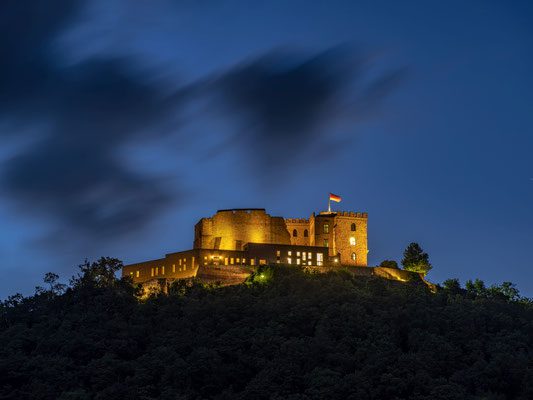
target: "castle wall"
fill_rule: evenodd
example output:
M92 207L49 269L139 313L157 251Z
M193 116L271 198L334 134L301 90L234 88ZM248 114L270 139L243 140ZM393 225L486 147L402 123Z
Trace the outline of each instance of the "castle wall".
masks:
M263 209L236 209L234 210L220 210L211 218L203 218L195 227L195 231L194 248L229 250L242 250L244 245L249 242L260 243L271 243L290 244L291 240L284 221L283 217L272 217Z
M162 259L158 259L124 266L122 270L122 277L131 276L134 282L144 282L153 279L169 278L182 279L190 278L195 276L198 268L198 252L194 250L186 251L168 254Z
M290 240L292 245L303 246L310 246L310 219L301 219L297 218L293 219L289 218L285 220L286 226L290 236Z
M329 256L336 256L335 247L334 235L335 217L335 213L322 213L314 217L315 222L314 237L315 242L315 246L321 246L329 248ZM326 234L325 227L327 224L327 232ZM325 241L327 241L327 245L326 247Z

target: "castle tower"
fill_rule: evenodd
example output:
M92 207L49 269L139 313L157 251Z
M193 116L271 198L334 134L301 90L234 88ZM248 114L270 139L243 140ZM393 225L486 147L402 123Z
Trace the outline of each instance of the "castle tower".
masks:
M313 214L309 219L285 219L287 229L290 235L291 244L296 245L319 246L329 247L329 257L340 257L339 264L355 266L367 266L367 213L344 212L338 211L336 212L322 212L317 215Z

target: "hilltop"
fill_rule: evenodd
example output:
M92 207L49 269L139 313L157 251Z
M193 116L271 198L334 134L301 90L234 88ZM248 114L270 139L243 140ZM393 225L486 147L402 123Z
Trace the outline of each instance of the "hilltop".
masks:
M54 276L48 276L49 289L40 289L31 297L14 296L2 303L0 327L0 399L322 399L533 399L533 309L528 299L521 298L509 285L494 290L485 288L479 281L463 289L453 280L434 293L425 284L355 276L347 270L324 273L307 273L295 267L260 268L242 284L222 287L211 284L177 282L167 293L140 300L138 290L126 279L115 279L114 272L122 266L116 260L103 259L96 263L84 265L67 289L58 284Z

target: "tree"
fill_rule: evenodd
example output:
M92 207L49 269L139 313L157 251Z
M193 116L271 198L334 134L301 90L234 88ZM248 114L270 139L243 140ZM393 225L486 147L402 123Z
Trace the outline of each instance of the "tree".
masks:
M467 292L475 296L480 297L485 297L487 296L489 292L484 283L482 280L476 279L474 283L472 280L468 280L465 284L465 288Z
M386 268L390 268L399 269L399 267L396 261L390 260L385 260L380 263L379 267Z
M56 274L51 272L47 272L44 277L43 281L50 286L50 293L57 295L59 295L63 293L66 289L66 285L61 283L58 283L59 275Z
M463 290L460 283L459 279L455 278L451 279L447 279L442 283L442 287L449 292L453 294L457 294L462 292Z
M432 269L432 267L428 260L429 257L427 253L424 253L420 246L416 243L411 243L407 248L404 253L404 257L401 263L404 269L404 270L421 273L425 275Z
M71 282L72 287L88 286L101 287L112 286L120 280L116 277L116 273L121 270L123 266L122 262L116 258L102 257L97 261L91 263L87 260L79 266L80 272L77 276L72 278L70 284Z

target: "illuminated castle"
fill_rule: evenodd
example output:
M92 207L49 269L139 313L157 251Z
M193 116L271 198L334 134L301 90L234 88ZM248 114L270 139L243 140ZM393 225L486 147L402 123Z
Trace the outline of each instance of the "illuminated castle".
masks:
M343 265L352 266L367 266L367 214L350 212L322 212L318 214L313 213L309 219L285 219L281 217L272 217L263 209L230 209L220 210L211 218L203 218L196 224L193 249L174 253L167 254L165 258L128 265L123 268L123 276L132 276L135 282L145 282L155 279L184 279L196 276L199 270L213 266L224 267L269 264L287 264L323 267Z

